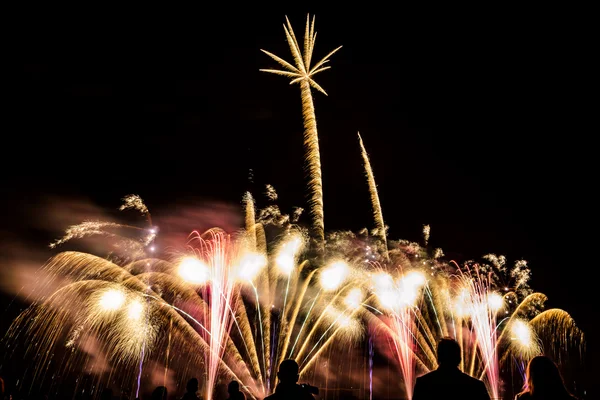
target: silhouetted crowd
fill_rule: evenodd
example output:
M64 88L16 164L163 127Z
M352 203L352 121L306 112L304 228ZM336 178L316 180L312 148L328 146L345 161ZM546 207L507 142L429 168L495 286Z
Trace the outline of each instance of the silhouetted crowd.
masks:
M452 338L442 338L438 344L437 349L438 369L416 379L412 400L491 400L483 382L460 371L461 351L460 345ZM527 365L524 391L517 395L515 400L576 400L569 392L565 386L557 365L550 358L543 356L536 356ZM279 366L277 376L279 381L273 394L263 400L314 400L314 395L318 395L318 388L305 384L298 384L299 378L299 367L296 361L289 359L283 361ZM191 378L186 385L186 392L180 400L201 400L198 394L199 388L199 381L195 378ZM246 400L245 394L241 391L240 384L236 381L231 381L227 387L227 400ZM169 394L166 387L158 386L151 394L150 400L167 400ZM0 400L22 400L13 397L5 392L4 381L0 377ZM100 397L101 400L114 400L113 391L105 388Z

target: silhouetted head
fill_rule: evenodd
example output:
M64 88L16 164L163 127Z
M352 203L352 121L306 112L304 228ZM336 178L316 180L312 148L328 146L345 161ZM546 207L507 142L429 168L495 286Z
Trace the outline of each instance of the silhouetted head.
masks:
M191 393L195 393L198 391L199 387L199 383L197 378L191 378L187 383L186 388L187 392Z
M112 399L113 395L113 393L112 389L108 388L107 388L105 389L104 389L101 395L101 399L104 400L108 400Z
M277 376L282 383L294 383L298 382L299 378L299 367L296 361L292 359L287 359L282 362L279 366L279 371Z
M552 360L545 356L535 356L528 364L526 375L526 380L527 390L533 395L540 396L555 395L569 395L568 390L565 388L564 383L559 370L556 364Z
M454 367L458 366L461 360L461 349L459 344L453 339L449 337L443 337L439 342L437 348L437 358L439 366L450 367Z
M234 394L239 392L240 391L239 384L236 380L232 381L228 384L228 393L230 394Z
M157 386L152 393L151 398L153 400L166 400L167 398L167 388L163 386Z

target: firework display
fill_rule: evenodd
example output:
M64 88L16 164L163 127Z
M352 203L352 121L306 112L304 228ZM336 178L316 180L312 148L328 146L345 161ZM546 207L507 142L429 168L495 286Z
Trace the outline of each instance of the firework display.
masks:
M310 229L303 227L299 208L291 215L283 214L275 204L278 195L273 187L267 186L268 207L258 208L251 192L243 195L245 226L234 233L215 228L205 232L192 232L187 243L159 254L155 243L161 232L153 225L149 209L138 195L125 196L121 210L135 210L142 216L140 225L88 220L72 227L50 247L61 250L43 266L47 294L29 306L13 323L6 337L11 352L25 345L23 352L33 366L27 370L29 382L61 385L60 376L81 374L100 362L94 354L101 353L108 367L94 374L96 390L111 383L138 393L149 376L160 376L161 385L181 385L192 376L200 378L204 399L213 399L217 385L235 378L249 397L260 399L271 393L277 383L277 365L289 357L299 362L301 379L325 388L352 388L360 398L372 398L385 370L400 378L390 381L410 400L416 377L436 368L436 342L446 335L455 338L462 346L461 370L484 381L492 398L501 398L509 384L506 376L521 375L525 363L542 352L564 358L564 352L582 351L585 338L567 312L557 309L544 309L545 296L529 287L530 269L522 259L511 265L503 256L488 254L480 261L457 263L444 257L442 249L429 247L430 226L425 226L419 243L388 238L374 175L362 136L358 136L374 217L372 232L325 231L323 219L323 192L316 120L311 88L326 93L313 79L314 75L329 68L326 64L339 47L311 66L316 36L314 19L307 18L302 50L288 19L283 27L295 64L264 51L286 70L263 70L287 77L300 84L310 199ZM109 238L120 250L119 255L100 256L65 249L71 242L90 237Z

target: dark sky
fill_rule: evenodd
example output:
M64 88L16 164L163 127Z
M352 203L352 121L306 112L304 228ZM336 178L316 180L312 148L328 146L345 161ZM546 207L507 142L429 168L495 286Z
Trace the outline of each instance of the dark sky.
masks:
M422 224L432 224L432 244L468 259L492 252L530 261L534 287L550 296L550 306L567 309L590 335L595 334L594 249L585 244L594 234L593 187L596 182L592 154L594 130L587 124L591 114L589 27L576 11L541 9L442 9L354 10L339 13L311 8L296 12L289 9L241 9L232 4L226 9L57 10L23 14L9 38L14 55L5 60L11 72L2 76L8 97L3 131L1 194L4 212L2 232L40 246L46 245L29 234L32 223L23 224L32 209L49 196L86 198L102 207L114 209L124 194L139 193L156 213L168 213L171 205L183 199L217 200L237 205L246 189L259 193L268 182L280 192L282 206L305 205L300 92L283 78L261 73L257 69L277 66L258 49L264 48L290 60L282 26L286 13L301 36L307 11L317 13L316 59L342 43L343 49L331 59L332 68L316 78L330 95L315 94L324 175L325 223L329 229L358 229L371 224L368 194L363 176L356 134L360 130L372 161L391 238L419 239ZM50 229L39 220L40 230Z

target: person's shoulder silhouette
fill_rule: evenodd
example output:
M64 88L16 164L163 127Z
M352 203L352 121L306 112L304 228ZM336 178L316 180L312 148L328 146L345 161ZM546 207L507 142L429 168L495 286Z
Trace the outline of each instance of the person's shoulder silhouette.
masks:
M151 400L166 400L168 396L167 388L164 386L157 386L152 393L151 398Z
M246 397L244 393L240 391L240 387L238 382L234 380L229 383L227 389L228 395L229 393L228 399L231 400L246 400Z
M421 377L417 378L413 394L413 400L453 399L474 400L491 400L483 382L468 375L460 371L458 367L461 360L461 350L460 346L454 339L448 338L444 338L439 341L437 349L437 355L439 368Z
M187 382L186 387L186 392L182 398L182 400L197 400L200 398L196 395L199 389L199 382L197 378L192 378Z
M528 364L526 372L526 389L515 397L518 400L546 399L551 400L576 400L569 392L565 386L561 375L557 365L549 358L545 356L535 356Z
M277 375L280 382L277 386L273 394L265 398L265 400L314 400L314 398L309 391L297 383L299 379L299 367L296 361L291 359L282 361L282 362L279 366L279 370Z

